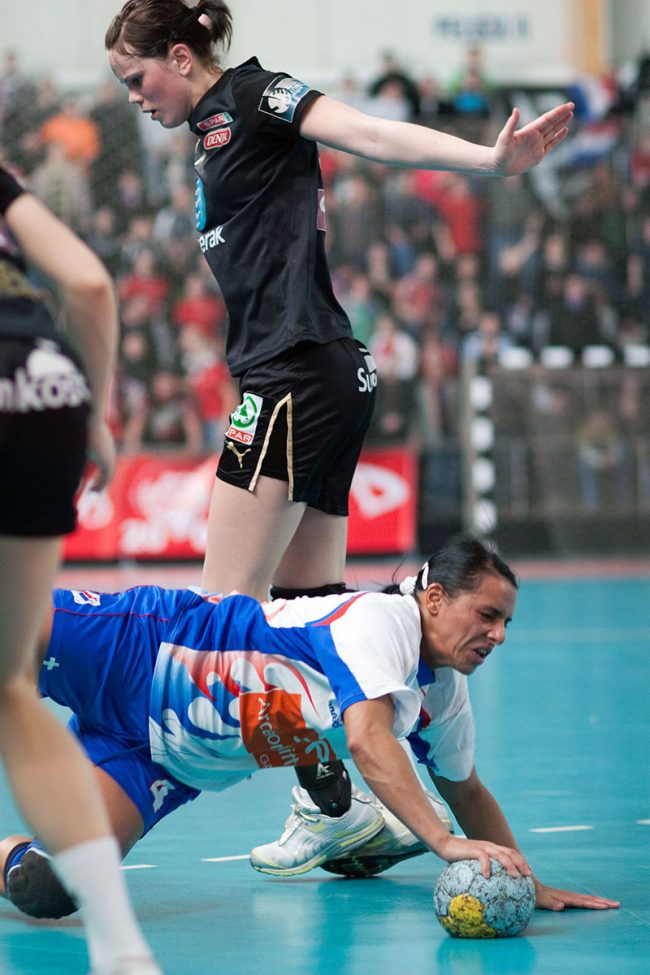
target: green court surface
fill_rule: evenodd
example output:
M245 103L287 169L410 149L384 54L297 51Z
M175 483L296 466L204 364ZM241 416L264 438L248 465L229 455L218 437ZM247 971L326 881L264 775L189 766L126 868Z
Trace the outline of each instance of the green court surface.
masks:
M507 642L470 681L478 728L477 770L501 803L537 876L551 885L602 894L622 901L619 911L536 912L522 936L496 941L451 939L438 924L432 909L432 888L444 864L431 854L405 862L373 880L346 880L316 869L299 880L279 880L254 873L245 857L252 846L278 836L288 811L293 772L282 770L264 772L220 795L204 795L166 820L131 852L126 862L130 890L142 924L167 975L219 975L257 972L266 975L535 975L646 975L650 970L650 587L650 577L608 577L604 575L587 578L525 578ZM8 902L0 901L0 975L86 975L88 968L80 921L30 922ZM21 828L5 786L0 797L0 831L4 834ZM86 574L84 588L101 586Z

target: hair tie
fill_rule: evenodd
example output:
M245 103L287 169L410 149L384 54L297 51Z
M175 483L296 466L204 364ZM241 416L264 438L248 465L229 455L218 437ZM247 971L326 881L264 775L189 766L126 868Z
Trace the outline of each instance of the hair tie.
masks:
M417 581L416 576L407 576L400 582L399 586L399 590L402 595L413 595L415 591Z
M198 18L199 23L206 29L212 29L212 20L207 13L201 13Z

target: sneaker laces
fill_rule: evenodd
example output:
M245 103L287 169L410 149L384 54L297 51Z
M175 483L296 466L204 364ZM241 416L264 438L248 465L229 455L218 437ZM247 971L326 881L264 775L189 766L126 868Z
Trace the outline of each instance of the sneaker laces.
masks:
M298 786L294 786L292 790L294 801L291 807L291 811L285 823L284 830L278 841L279 845L283 845L303 822L310 823L316 823L324 815L318 807L309 805L302 797L301 793L308 796L305 790L300 789Z

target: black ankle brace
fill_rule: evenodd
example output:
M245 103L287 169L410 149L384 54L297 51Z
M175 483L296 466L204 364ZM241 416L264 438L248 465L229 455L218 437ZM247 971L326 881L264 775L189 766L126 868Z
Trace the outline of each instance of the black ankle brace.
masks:
M313 588L288 588L273 586L270 589L270 597L272 600L279 599L292 599L304 596L312 597L343 594L349 591L346 587L345 582L328 584Z
M300 785L309 793L310 797L317 807L326 815L332 817L339 817L343 815L351 808L351 781L343 763L339 760L334 760L326 764L321 762L315 765L297 767L296 772Z

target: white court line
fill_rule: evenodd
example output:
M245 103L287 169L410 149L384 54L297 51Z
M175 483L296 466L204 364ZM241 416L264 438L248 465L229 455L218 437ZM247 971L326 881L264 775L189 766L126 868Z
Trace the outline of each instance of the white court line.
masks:
M590 825L571 825L567 826L560 826L550 827L532 828L528 831L535 833L549 833L592 830L594 828Z
M127 865L122 865L121 868L123 870L132 870L149 869L153 869L157 868L157 865L149 864L131 864Z
M640 819L636 821L636 824L641 825L650 826L650 819Z
M201 862L222 862L242 860L250 860L250 854L246 854L244 855L229 856L221 857L201 858Z

